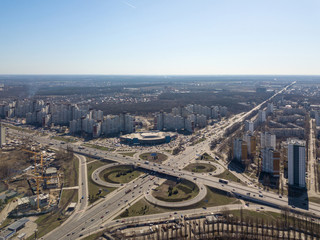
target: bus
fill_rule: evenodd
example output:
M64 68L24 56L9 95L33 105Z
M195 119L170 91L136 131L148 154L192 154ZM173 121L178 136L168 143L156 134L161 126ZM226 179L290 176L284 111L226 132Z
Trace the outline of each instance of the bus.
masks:
M221 183L228 184L229 181L224 179L219 179L220 184Z

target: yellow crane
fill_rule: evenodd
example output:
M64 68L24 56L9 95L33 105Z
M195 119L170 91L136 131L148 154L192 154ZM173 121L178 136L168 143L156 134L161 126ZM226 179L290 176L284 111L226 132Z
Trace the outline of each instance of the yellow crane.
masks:
M43 156L41 152L40 153L32 151L25 149L23 149L23 151L28 152L34 154L34 165L35 173L37 173L37 155L40 155L40 160L41 158L40 162L42 170L42 176L43 174Z
M39 194L40 196L39 192L40 188L39 180L42 180L52 178L52 176L36 176L32 177L36 180L37 190L37 208L40 209L40 203Z
M50 175L49 177L43 176L44 169L43 168L43 156L41 152L40 153L31 151L26 149L23 149L23 151L28 152L34 154L35 170L35 176L31 177L34 178L36 180L37 190L37 205L38 209L40 209L39 194L39 188L40 188L39 184L39 180L43 180L48 178L52 178ZM41 161L42 174L41 176L37 175L37 155L40 155Z

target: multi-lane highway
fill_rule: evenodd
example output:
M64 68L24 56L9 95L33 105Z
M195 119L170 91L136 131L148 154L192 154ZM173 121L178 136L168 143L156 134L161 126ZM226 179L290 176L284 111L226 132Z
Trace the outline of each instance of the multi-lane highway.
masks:
M122 164L130 164L135 165L150 171L182 178L219 189L238 196L273 206L288 206L288 199L271 192L266 192L261 190L257 187L245 186L240 183L229 182L228 184L222 184L217 177L193 173L182 170L183 167L203 153L209 151L209 143L215 139L221 139L226 129L243 120L254 111L259 109L266 103L290 87L292 83L274 95L245 114L239 114L230 119L220 123L219 127L208 130L206 141L199 143L194 146L187 146L183 152L177 156L171 157L165 162L161 164L146 163L141 160L123 156L118 154L90 148L86 147L79 149L79 145L69 143L78 154L86 155L109 159ZM93 206L87 207L87 201L83 201L77 211L63 225L46 235L44 239L75 239L94 231L107 224L118 214L124 209L136 201L143 197L144 193L149 192L155 183L158 184L164 181L162 177L145 175L117 189ZM82 196L87 196L86 166L85 161L81 160L80 170L81 169L79 188ZM36 140L42 144L49 144L55 148L66 148L67 144L56 140L38 136ZM320 205L310 203L308 213L319 214L320 210ZM21 132L18 134L32 136L32 134ZM18 131L10 129L13 134Z

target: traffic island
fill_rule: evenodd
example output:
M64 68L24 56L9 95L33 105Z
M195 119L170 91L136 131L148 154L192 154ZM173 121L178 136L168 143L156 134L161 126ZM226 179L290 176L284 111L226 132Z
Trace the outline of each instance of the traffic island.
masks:
M97 178L95 173L100 169L106 166L112 165L110 164L105 165L105 163L100 161L95 161L91 163L89 163L87 169L88 173L87 176L88 180L89 202L90 204L94 202L100 198L105 196L111 192L119 186L117 185L112 185L104 184L102 183L106 183L100 179ZM99 180L101 181L96 181Z
M100 177L106 181L107 182L119 184L123 183L127 183L131 181L140 176L140 175L144 173L140 171L135 167L131 165L118 165L120 166L116 166L109 168L106 169L100 173Z
M200 184L196 184L184 179L178 181L168 180L157 188L152 191L154 192L148 192L145 196L146 200L154 205L169 208L176 208L189 206L194 204L200 201L205 197L207 193L207 189L204 185Z
M143 159L143 160L157 163L161 163L165 161L166 159L167 161L168 156L162 153L154 152L147 152L149 153L144 153L139 156L139 158Z
M217 168L212 164L204 163L192 163L190 164L183 169L185 170L196 173L205 173L212 172L216 171Z
M92 173L91 177L92 181L101 186L116 188L121 186L122 184L127 183L135 179L140 176L143 172L138 170L137 168L131 165L121 165L118 163L114 163L112 164L104 165L98 168L94 171Z

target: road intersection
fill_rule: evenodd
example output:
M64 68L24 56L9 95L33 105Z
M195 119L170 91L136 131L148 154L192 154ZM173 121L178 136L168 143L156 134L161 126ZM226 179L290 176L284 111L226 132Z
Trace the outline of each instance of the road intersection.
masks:
M144 197L146 193L150 191L154 184L160 184L165 181L165 176L169 176L186 179L202 186L206 185L229 193L240 198L267 205L276 208L288 206L288 198L280 196L274 193L261 190L256 186L246 186L240 183L230 182L226 184L219 183L219 178L209 175L204 175L200 173L193 173L183 170L184 167L198 157L206 152L210 152L210 144L212 140L222 139L226 130L238 123L242 123L252 112L258 110L266 103L287 89L295 83L292 83L274 95L245 114L239 114L221 123L218 128L211 128L207 134L206 140L193 146L186 146L185 150L179 155L170 157L166 161L161 164L154 164L137 159L124 156L120 154L84 147L79 148L79 146L71 143L66 144L56 140L43 137L37 137L37 141L43 144L49 144L53 147L58 148L67 148L68 145L73 148L76 153L80 155L110 160L122 164L134 165L147 171L155 173L155 176L149 174L146 176L144 175L120 187L95 204L87 207L87 200L82 202L75 213L62 225L45 236L44 239L77 239L96 231L112 223L112 219L122 211L138 200ZM82 187L79 188L79 196L87 196L88 193L85 160L81 159L79 179ZM308 210L298 210L300 211L320 216L320 204L309 203ZM23 134L32 137L32 134L21 132L19 134ZM145 219L148 218L152 219L152 216L144 216ZM10 129L13 133L18 131Z

